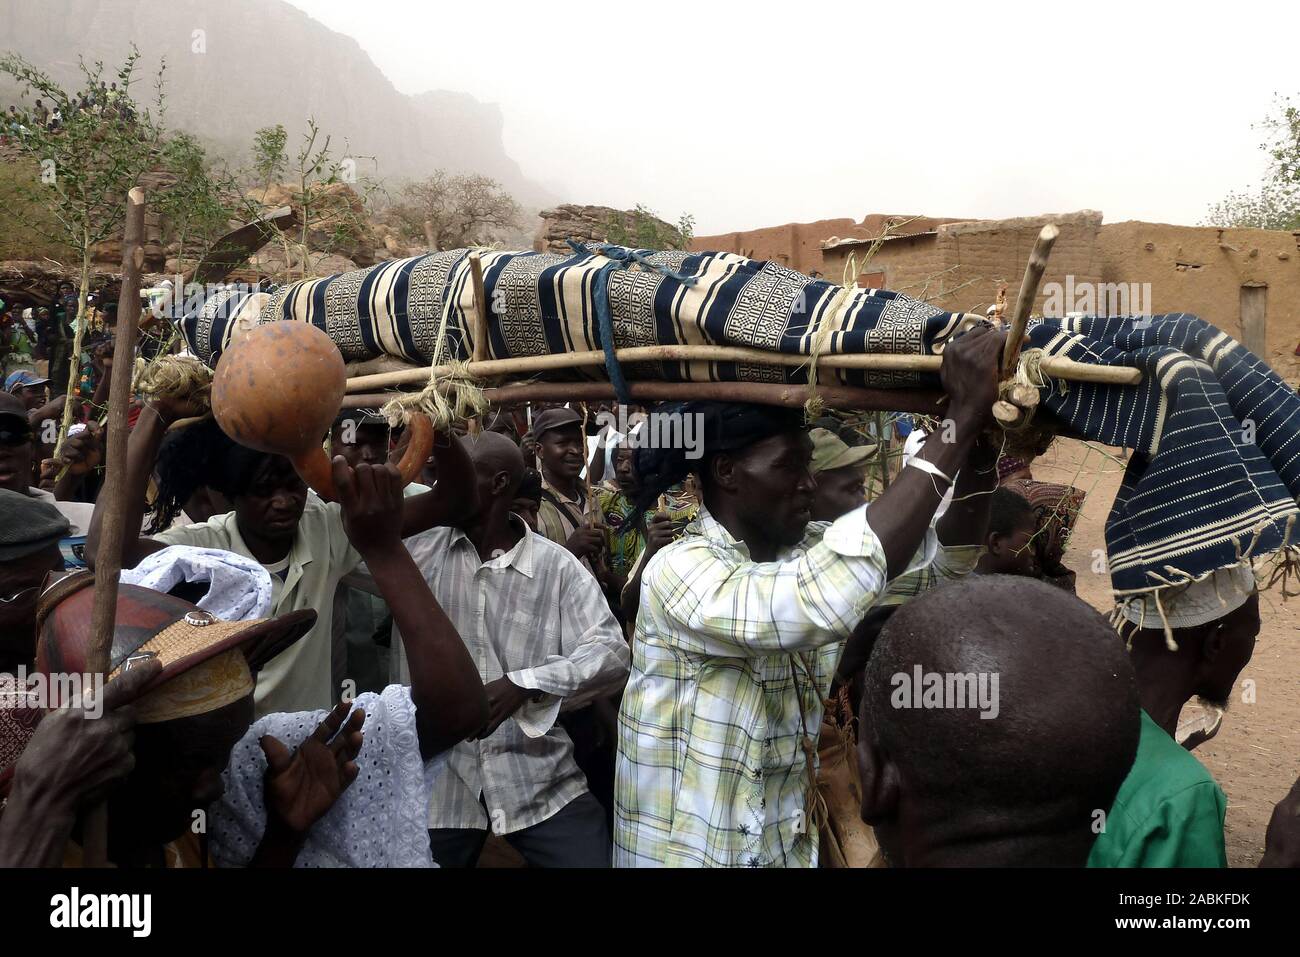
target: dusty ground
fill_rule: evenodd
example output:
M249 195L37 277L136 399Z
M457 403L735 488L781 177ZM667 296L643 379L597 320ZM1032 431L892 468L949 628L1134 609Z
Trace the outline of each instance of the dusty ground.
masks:
M1252 661L1245 667L1219 735L1193 752L1211 772L1228 797L1226 833L1228 859L1231 866L1255 866L1262 854L1265 830L1273 808L1300 775L1300 597L1284 603L1276 590L1261 595L1262 629ZM1035 479L1066 482L1090 492L1064 562L1077 572L1078 594L1100 610L1110 611L1111 601L1108 576L1092 572L1094 549L1104 549L1104 523L1123 473L1122 450L1061 439L1034 466ZM1240 686L1246 680L1254 681L1255 702L1244 703Z

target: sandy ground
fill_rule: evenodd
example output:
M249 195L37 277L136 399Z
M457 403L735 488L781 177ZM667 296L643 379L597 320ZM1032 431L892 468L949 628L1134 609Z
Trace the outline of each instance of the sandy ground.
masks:
M1262 628L1253 657L1239 679L1236 700L1232 701L1219 734L1194 752L1214 776L1228 797L1226 836L1228 860L1231 866L1256 866L1263 852L1265 830L1274 805L1287 793L1300 772L1300 597L1284 603L1276 589L1261 595ZM1033 467L1035 479L1070 483L1090 493L1064 561L1077 573L1077 593L1100 610L1109 612L1111 604L1108 575L1092 572L1094 549L1104 549L1104 524L1123 472L1122 450L1061 439ZM1255 701L1243 701L1243 682L1254 681Z

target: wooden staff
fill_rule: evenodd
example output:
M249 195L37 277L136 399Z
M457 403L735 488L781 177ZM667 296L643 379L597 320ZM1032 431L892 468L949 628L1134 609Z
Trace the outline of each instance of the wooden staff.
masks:
M683 362L732 362L774 366L803 366L810 360L806 355L771 352L757 349L700 345L658 345L616 349L617 360L624 363L664 361ZM469 362L464 368L470 376L481 379L525 375L587 367L604 367L606 359L602 351L575 352ZM882 371L938 373L942 362L942 356L860 354L822 356L818 365L824 369L856 369ZM1090 365L1061 357L1045 356L1040 366L1044 375L1066 380L1128 385L1142 382L1142 370L1130 367ZM452 371L451 364L352 377L347 380L347 392L365 392L405 386L425 385L430 378L446 375Z
M473 345L472 354L473 360L479 362L485 361L490 358L489 345L489 316L480 257L478 253L471 253L468 258L471 272L474 303ZM474 416L468 421L468 431L471 436L478 436L482 427L478 417Z
M699 399L754 403L802 408L807 400L807 389L805 385L739 382L700 383L635 382L627 384L631 398L650 402ZM948 399L941 390L899 389L869 389L840 386L819 386L818 393L827 407L858 410L907 412L940 416ZM505 404L544 401L598 401L618 398L611 383L603 382L536 382L485 388L482 393L490 402ZM343 408L365 408L380 407L392 399L392 393L345 394Z
M1059 227L1049 223L1042 227L1030 255L1010 323L1008 337L1005 343L1001 368L1002 378L1007 377L1014 372L1034 302L1052 247L1059 234ZM1050 374L1045 363L1041 367L1045 374Z
M485 290L481 261L478 253L471 253L468 258L471 272L474 301L473 360L477 362L487 361L490 357L489 346L489 313Z
M123 520L127 505L127 469L128 407L131 395L133 363L141 305L139 295L143 256L142 242L144 230L145 194L139 186L129 190L124 234L122 280L119 297L117 335L108 404L106 473L99 500L104 513L95 566L95 587L92 618L92 638L87 650L87 670L105 681L109 672L125 529ZM107 804L100 804L86 813L83 830L83 862L86 867L102 867L107 865Z

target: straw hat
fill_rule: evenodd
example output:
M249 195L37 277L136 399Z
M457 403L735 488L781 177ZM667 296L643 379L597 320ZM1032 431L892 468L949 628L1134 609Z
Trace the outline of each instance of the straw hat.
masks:
M308 609L266 619L232 622L222 621L186 601L156 590L119 584L114 636L110 656L109 681L123 670L128 661L137 662L156 657L164 664L161 674L145 688L146 693L227 650L279 636L285 648L307 633L315 623L316 612ZM94 574L81 571L57 581L43 592L37 608L38 643L36 669L40 674L87 672L94 595Z
M259 657L271 657L304 636L316 622L316 611L307 609L265 619L226 622L188 602L159 591L123 584L118 589L114 634L110 655L108 681L137 664L154 657L162 661L162 671L145 687L136 703L139 723L157 722L210 711L250 694L255 686L245 656L255 646L262 646ZM95 588L94 572L84 570L53 580L44 590L37 605L38 644L34 674L46 677L87 673ZM14 764L39 723L39 703L13 684L2 689L10 706L0 719L0 794L7 790ZM67 703L53 699L68 686L58 680L45 680L47 709Z

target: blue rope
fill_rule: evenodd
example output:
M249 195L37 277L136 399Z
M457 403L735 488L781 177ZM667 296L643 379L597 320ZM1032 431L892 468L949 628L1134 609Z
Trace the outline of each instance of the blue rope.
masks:
M569 238L568 244L578 254L587 255L597 252L611 260L596 273L593 285L593 297L598 329L605 358L605 368L620 404L631 405L630 392L615 350L613 322L608 293L609 278L612 273L633 263L689 286L696 284L697 277L680 274L650 261L646 252L606 243L593 243L585 246Z

